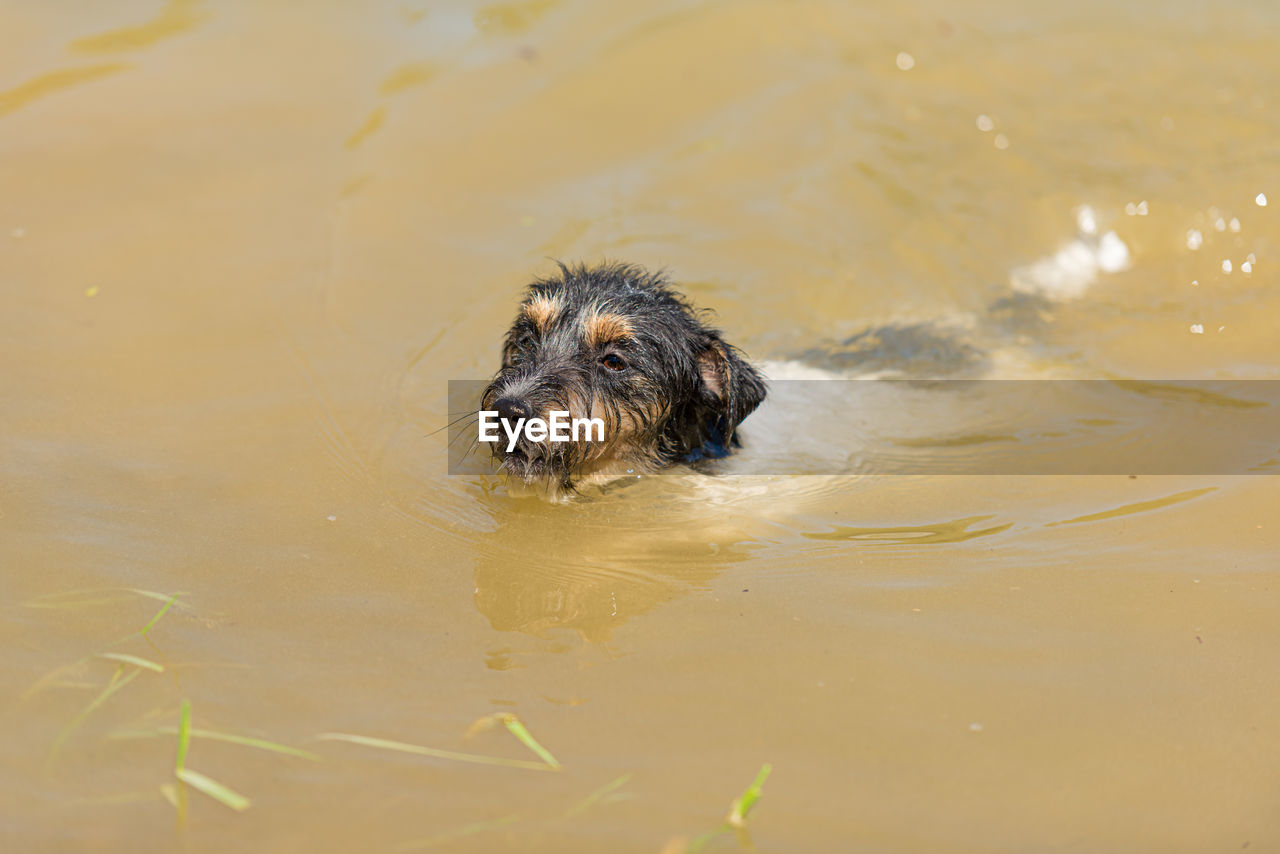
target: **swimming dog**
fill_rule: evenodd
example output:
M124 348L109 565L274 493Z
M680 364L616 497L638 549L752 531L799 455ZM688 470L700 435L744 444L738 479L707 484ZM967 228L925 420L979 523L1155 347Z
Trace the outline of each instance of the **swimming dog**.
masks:
M766 385L761 375L662 274L619 262L592 266L559 264L558 274L531 283L502 345L502 366L483 393L481 420L487 412L503 423L507 432L492 443L492 450L507 478L557 494L569 494L585 483L601 483L622 475L652 472L678 463L725 456L740 444L737 428L766 397ZM558 418L602 422L603 436L575 432L564 441L546 441L546 422Z

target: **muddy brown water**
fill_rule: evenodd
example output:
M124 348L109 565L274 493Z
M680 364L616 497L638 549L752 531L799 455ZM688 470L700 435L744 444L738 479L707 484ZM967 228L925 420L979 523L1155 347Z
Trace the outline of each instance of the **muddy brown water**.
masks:
M445 384L489 373L522 283L557 259L619 258L667 268L753 358L778 359L888 323L950 324L983 342L986 309L1018 283L1085 283L1042 323L995 340L993 375L1009 378L1277 379L1280 353L1280 13L1272 2L823 2L235 3L121 2L0 5L0 571L1 575L0 839L6 851L682 851L716 826L765 762L773 768L744 836L719 835L704 851L1268 851L1280 846L1279 489L1274 476L653 477L565 507L511 497L497 480L445 474ZM316 738L335 731L506 759L537 760L501 727L466 736L473 721L513 712L564 767L560 772L471 764ZM252 802L240 813L174 780L179 708L188 700L196 729L251 736L313 752L320 761L195 736L186 763ZM1061 265L1086 205L1098 224L1077 248L1112 230L1129 256ZM163 605L130 589L182 595L142 639L137 633ZM136 655L164 671L100 656ZM187 796L185 823L165 798Z

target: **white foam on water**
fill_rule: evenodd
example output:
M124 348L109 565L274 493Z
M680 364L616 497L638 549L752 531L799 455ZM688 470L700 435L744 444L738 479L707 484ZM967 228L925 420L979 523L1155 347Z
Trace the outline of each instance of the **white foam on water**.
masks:
M1058 302L1079 298L1096 282L1100 273L1116 273L1130 267L1131 258L1129 248L1114 231L1107 231L1099 236L1096 215L1092 209L1086 206L1077 210L1077 237L1054 254L1013 270L1010 275L1011 287L1017 292L1038 295Z
M801 361L789 360L766 360L759 362L757 366L768 381L817 380L827 380L848 379L847 375L812 366Z

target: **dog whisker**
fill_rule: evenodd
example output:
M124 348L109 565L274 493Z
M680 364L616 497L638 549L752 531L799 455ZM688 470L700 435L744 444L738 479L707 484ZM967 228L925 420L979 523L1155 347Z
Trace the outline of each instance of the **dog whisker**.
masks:
M443 426L424 434L424 437L432 436L455 425L467 418L475 418L478 414L474 411L466 411L461 413L447 413L447 417L458 415Z
M447 444L447 447L452 448L460 436L466 435L468 428L478 424L478 418L474 418L473 420L466 424L454 434L452 436Z

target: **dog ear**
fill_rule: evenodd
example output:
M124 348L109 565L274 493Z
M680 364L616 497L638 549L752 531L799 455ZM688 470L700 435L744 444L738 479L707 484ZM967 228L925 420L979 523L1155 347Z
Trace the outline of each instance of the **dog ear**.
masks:
M726 449L735 442L734 433L738 425L757 408L766 395L766 386L762 377L740 354L736 349L722 340L718 335L710 334L697 357L703 402L719 417L717 425Z

